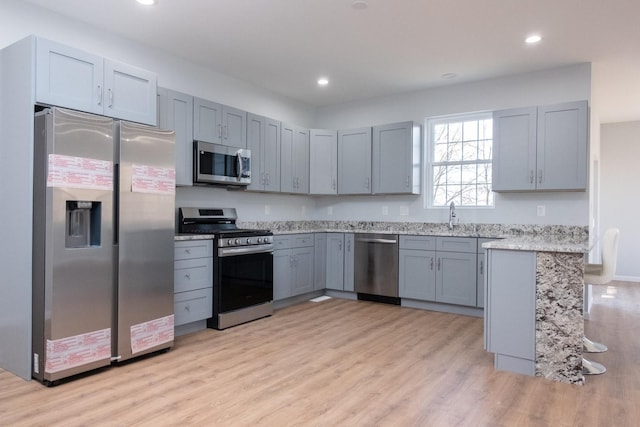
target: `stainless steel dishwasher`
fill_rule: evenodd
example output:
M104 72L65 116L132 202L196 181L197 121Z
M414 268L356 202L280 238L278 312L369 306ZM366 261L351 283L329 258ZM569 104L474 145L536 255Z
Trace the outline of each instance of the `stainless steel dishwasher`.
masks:
M387 234L356 234L355 239L354 264L354 287L359 299L396 304L400 303L398 288L398 236Z

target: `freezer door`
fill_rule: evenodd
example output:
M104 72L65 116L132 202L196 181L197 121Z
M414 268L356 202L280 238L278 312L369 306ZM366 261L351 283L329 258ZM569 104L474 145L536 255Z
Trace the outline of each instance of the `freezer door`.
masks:
M114 356L118 362L158 350L171 347L173 343L173 289L174 233L175 215L174 211L175 183L174 149L175 139L173 131L163 131L147 126L126 122L120 122L116 125L116 136L119 142L116 156L119 172L117 239L118 264L117 268L118 284L116 291L117 311L114 317L117 331Z
M34 121L34 169L33 298L32 371L33 377L43 382L49 382L110 364L112 339L113 245L113 119L57 108L38 113Z

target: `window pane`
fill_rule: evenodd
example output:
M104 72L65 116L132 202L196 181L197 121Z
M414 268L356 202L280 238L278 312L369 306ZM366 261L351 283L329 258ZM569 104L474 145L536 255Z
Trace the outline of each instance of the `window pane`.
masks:
M457 165L453 166L448 166L446 176L447 184L460 184L461 182L461 166Z
M452 143L448 144L448 161L461 161L462 159L462 143Z
M445 185L446 183L446 166L434 166L433 169L433 184L434 186L438 186Z
M436 143L446 143L448 139L448 136L447 131L448 127L447 124L438 124L433 127L434 137L435 144Z
M493 205L493 194L491 190L490 185L479 185L477 190L478 198L478 205L483 206L488 206Z
M447 161L448 154L447 152L448 144L443 144L437 143L434 147L434 156L433 161L436 162L443 162Z
M491 119L487 119L483 120L479 120L479 138L477 139L483 139L488 140L493 139L493 120Z
M477 170L476 164L471 164L473 165L464 165L462 166L461 175L461 183L466 184L475 184L477 177L476 168Z
M436 206L445 206L447 201L446 197L446 193L445 186L435 186L434 189L434 198L433 205Z
M466 121L463 125L463 140L466 141L470 141L477 140L478 138L478 121Z
M467 205L468 206L472 206L477 205L476 190L476 185L467 185L462 188L461 198L462 202L461 205L463 206Z
M447 185L446 190L446 196L447 198L446 205L449 205L452 201L458 205L461 205L461 186L459 185Z
M477 159L478 143L477 141L469 141L463 143L463 160L466 161L472 161Z
M491 163L482 163L477 165L477 180L478 184L490 183L491 181L491 173L492 175Z
M452 142L457 142L462 141L462 123L458 122L454 123L449 123L449 141Z

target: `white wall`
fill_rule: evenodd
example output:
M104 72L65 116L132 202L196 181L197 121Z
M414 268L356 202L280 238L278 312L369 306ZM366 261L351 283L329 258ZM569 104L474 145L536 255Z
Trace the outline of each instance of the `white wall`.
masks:
M258 114L265 115L304 126L311 126L314 113L313 107L290 99L231 77L167 54L163 52L111 34L86 24L56 14L44 9L26 3L13 0L2 0L0 6L0 49L31 34L51 39L86 51L153 71L158 74L158 85L198 96Z
M493 110L591 99L591 68L589 63L573 66L488 80L479 82L447 86L423 91L360 101L317 109L316 127L341 129L409 120L413 120L424 125L426 118L445 115ZM589 221L589 192L540 192L536 193L506 193L496 194L495 209L459 208L460 222L542 224L587 225ZM334 198L318 199L316 203L319 209L316 213L319 219L364 219L438 222L447 220L448 213L446 209L425 209L424 196L388 196L390 197ZM542 204L546 209L546 216L538 217L536 208ZM409 207L409 216L398 215L403 207ZM389 215L382 216L382 206L388 206ZM333 215L329 217L329 207L333 210Z
M604 124L601 129L600 166L601 170L600 223L601 232L609 228L615 227L620 229L620 233L616 277L621 280L640 281L640 266L637 249L640 238L640 203L638 185L640 181L640 170L637 163L640 158L640 121Z

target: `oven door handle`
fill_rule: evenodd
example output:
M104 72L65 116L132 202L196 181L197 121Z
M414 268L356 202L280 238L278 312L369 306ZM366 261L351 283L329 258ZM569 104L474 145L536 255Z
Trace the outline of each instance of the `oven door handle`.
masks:
M262 253L273 253L273 244L268 244L266 245L261 245L238 247L234 247L218 248L218 257L224 257L242 255Z

